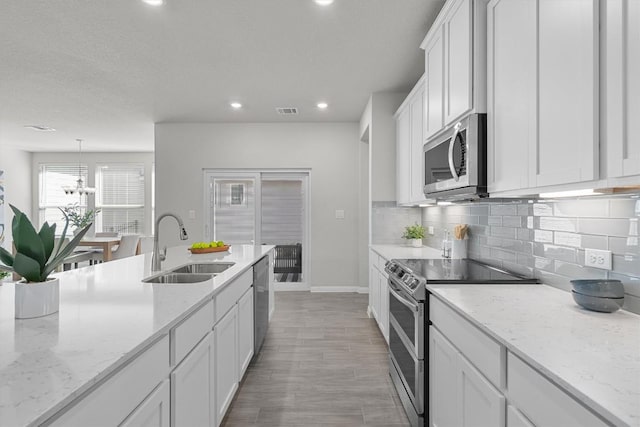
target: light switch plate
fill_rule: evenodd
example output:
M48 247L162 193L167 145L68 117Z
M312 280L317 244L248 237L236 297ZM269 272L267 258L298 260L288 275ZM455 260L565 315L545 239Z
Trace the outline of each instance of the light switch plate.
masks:
M336 210L335 213L335 218L338 219L344 219L345 217L345 211L343 210Z
M612 251L589 249L585 249L585 266L608 270L612 270Z
M195 210L189 210L188 213L188 218L191 219L196 219L196 214Z
M434 235L434 228L433 226L429 226L428 229L428 234L430 235Z

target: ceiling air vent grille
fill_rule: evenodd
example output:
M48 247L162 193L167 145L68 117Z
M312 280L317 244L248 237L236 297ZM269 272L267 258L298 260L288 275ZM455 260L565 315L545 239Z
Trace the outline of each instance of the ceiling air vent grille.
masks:
M276 107L276 110L279 115L297 115L298 113L298 109L294 107Z

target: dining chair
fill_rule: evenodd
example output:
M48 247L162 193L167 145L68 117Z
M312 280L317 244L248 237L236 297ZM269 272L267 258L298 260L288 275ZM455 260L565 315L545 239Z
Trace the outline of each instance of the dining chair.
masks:
M141 254L154 252L153 251L153 245L154 237L152 236L142 236L140 239L140 252Z
M112 259L115 260L124 258L136 255L137 246L140 239L140 235L123 235L121 238L120 243L117 249L112 252Z

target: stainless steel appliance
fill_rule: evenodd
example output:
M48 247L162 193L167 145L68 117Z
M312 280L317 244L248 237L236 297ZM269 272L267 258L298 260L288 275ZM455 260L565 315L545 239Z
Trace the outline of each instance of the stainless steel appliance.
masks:
M427 198L458 200L479 198L487 196L487 153L486 114L471 114L462 119L442 134L424 144L424 193Z
M265 256L256 263L253 268L254 280L253 284L254 290L254 358L258 355L266 335L269 321L269 257Z
M385 270L389 275L388 285L389 297L389 344L390 374L412 426L422 427L428 416L428 355L428 335L429 317L427 284L468 284L537 283L536 279L524 277L468 259L457 260L443 259L396 259L386 263Z

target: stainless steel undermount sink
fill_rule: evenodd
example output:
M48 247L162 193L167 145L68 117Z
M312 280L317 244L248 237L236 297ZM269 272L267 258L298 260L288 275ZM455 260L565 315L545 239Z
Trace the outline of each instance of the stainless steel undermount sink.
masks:
M171 273L164 273L153 276L142 280L143 282L148 283L171 284L188 284L204 282L211 279L214 275L212 274L190 274L170 272Z
M178 268L171 270L174 273L204 274L218 274L223 272L236 264L232 262L210 262L208 263L194 263L188 264Z

